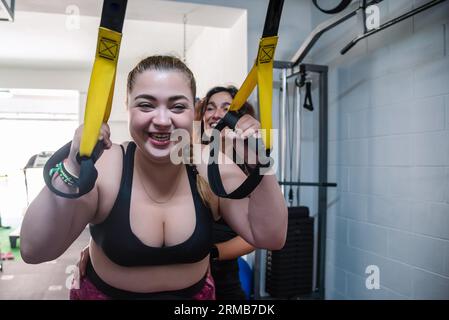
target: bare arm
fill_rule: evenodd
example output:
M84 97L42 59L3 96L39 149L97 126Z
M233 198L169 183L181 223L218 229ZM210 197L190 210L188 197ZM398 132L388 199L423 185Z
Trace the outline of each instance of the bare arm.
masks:
M77 199L68 199L55 195L45 186L43 189L27 209L21 228L21 255L25 262L34 264L52 260L60 256L68 248L84 229L88 223L94 219L97 211L99 195L98 188L97 183L91 192ZM79 165L73 160L79 148L79 142L83 127L79 127L76 132L73 140L71 152L69 158L70 171L76 174L79 173ZM53 177L53 184L57 189L68 193L76 191L71 187L67 185L58 177ZM112 146L109 137L109 129L103 124L101 136L105 136L105 148L108 149Z
M287 230L288 216L286 204L274 172L264 175L260 183L252 193L247 198L236 200L223 198L219 198L219 208L220 213L233 230L237 232L242 238L255 247L275 250L283 247L285 243ZM229 158L225 159L226 155L220 154L219 157L226 160L219 165L219 169L221 174L223 184L227 192L234 190L243 182L246 177L237 165L234 164ZM235 138L244 140L248 137L254 135L258 135L260 127L260 123L249 115L243 115L236 124L237 133L232 135L231 139ZM202 164L197 167L200 173L203 177L207 177L207 164ZM204 147L203 153L209 154L209 147ZM243 156L250 154L246 145Z
M34 264L56 259L68 248L79 235L90 221L94 218L96 210L98 197L98 192L95 188L89 193L78 199L66 199L53 194L46 186L43 189L27 209L21 228L21 243L20 248L22 257L25 262ZM64 183L58 177L54 181L55 187L66 192Z
M280 249L284 246L286 238L288 214L284 198L274 175L266 175L248 198L238 200L219 198L220 211L227 222L231 227L234 230L255 247L276 250ZM224 182L227 178L223 177Z
M231 260L247 254L255 250L255 248L239 236L237 236L227 241L215 244L219 252L218 260Z
M246 241L255 247L276 250L282 248L285 242L287 229L287 208L280 188L275 175L265 175L257 187L248 198L236 200L232 199L219 198L219 212L232 229L236 232ZM224 186L227 191L235 190L244 180L246 177L237 165L233 164L228 158L229 162L218 165ZM204 162L197 166L200 175L207 181L207 166ZM208 147L204 147L203 152L209 154Z

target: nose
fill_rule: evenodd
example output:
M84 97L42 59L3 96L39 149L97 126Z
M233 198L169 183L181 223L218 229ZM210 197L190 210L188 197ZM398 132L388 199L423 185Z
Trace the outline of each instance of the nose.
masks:
M222 108L217 108L214 113L213 115L213 119L215 120L219 120L223 118L225 114L225 110Z
M162 128L166 127L170 127L172 124L171 118L169 112L167 108L158 108L152 122L157 127Z

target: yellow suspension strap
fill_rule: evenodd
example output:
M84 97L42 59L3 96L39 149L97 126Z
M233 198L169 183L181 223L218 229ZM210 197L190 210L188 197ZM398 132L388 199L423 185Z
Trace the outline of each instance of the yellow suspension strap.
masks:
M107 122L110 115L114 90L114 85L116 77L116 71L122 34L121 35L125 16L127 0L104 0L102 14L98 36L95 59L91 75L85 111L83 132L81 138L80 149L76 159L80 165L80 176L78 182L78 193L69 194L61 192L53 187L49 172L56 164L67 158L70 152L71 142L68 143L56 152L47 162L44 168L44 179L48 188L57 195L67 198L77 198L91 191L94 186L98 174L94 164L98 159L103 149L103 143L98 141L101 125Z
M262 138L267 157L269 155L272 144L271 136L272 120L272 91L274 55L278 39L277 37L284 0L270 0L268 8L262 37L259 43L258 54L255 63L232 102L228 112L219 122L214 129L221 131L225 126L234 129L240 117L239 111L257 84L259 89L259 96L260 118L261 127L264 131ZM260 173L260 168L271 164L258 164L243 183L237 189L230 193L226 192L223 185L218 167L216 150L219 150L219 143L211 144L210 158L215 158L215 161L209 161L208 170L208 178L211 189L217 195L224 198L241 199L247 197L259 184L263 177ZM217 140L212 137L211 142Z

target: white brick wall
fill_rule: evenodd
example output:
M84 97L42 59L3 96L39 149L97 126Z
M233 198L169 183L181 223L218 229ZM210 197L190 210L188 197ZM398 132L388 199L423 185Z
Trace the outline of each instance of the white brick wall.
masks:
M354 19L320 39L318 48L313 51L312 63L329 65L329 178L338 182L338 190L330 190L327 232L326 277L326 297L330 299L449 299L449 2L448 1L379 33L360 43L343 57L338 52L360 27ZM386 0L380 4L381 23L429 1ZM368 290L365 285L366 277L365 270L368 265L378 265L380 272L380 290ZM329 17L312 8L313 27Z
M412 277L413 281L412 298L417 299L449 299L449 280L447 277L443 277L437 274L425 271L421 269L414 269Z

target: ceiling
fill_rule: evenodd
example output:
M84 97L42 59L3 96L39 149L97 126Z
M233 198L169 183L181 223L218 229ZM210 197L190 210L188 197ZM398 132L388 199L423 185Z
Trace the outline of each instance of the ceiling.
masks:
M102 0L21 0L16 2L15 22L0 22L0 66L5 67L61 68L90 68L93 61L102 6ZM184 36L183 15L187 13L186 48L190 46L206 27L226 28L230 27L244 14L244 10L240 9L157 0L128 0L126 19L123 30L123 38L120 53L120 60L134 63L139 59L150 54L174 54L182 57L184 45ZM70 15L65 13L68 7L72 11L75 5L80 14L78 27L71 27L67 25Z
M192 25L207 26L225 28L231 28L237 20L242 14L243 9L188 3L179 2L164 0L128 0L126 15L126 19L135 20L153 21L173 23L182 23L184 14L188 14L188 23ZM70 6L77 6L82 16L100 17L103 1L99 0L20 0L16 2L16 11L22 11L61 14L66 14L66 9Z

